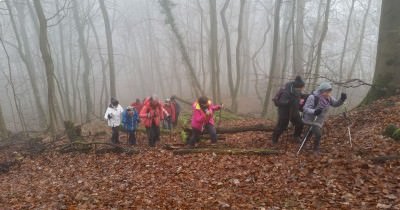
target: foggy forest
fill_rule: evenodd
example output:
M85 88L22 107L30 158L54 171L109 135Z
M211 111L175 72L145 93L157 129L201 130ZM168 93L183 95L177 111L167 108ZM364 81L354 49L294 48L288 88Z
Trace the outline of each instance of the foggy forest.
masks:
M394 0L0 0L0 187L0 209L400 209L400 188L398 176L400 169L400 92L399 47L400 1Z
M202 93L208 95L216 102L225 104L234 111L270 115L275 110L269 103L275 90L297 75L302 75L307 81L308 91L312 90L322 76L338 82L356 78L370 84L374 72L381 2L377 0L365 1L280 1L276 3L272 1L210 1L178 1L174 2L133 0L103 1L78 1L72 0L40 1L43 12L46 29L42 32L40 28L40 21L33 1L1 1L2 12L1 25L2 52L1 108L8 129L16 131L31 130L46 130L50 122L50 115L54 115L53 121L59 125L64 119L80 123L102 116L112 96L118 98L122 104L128 104L137 99L155 94L163 99L173 95L192 100ZM366 93L369 87L362 87L354 91L350 89L352 103L358 104ZM42 41L48 48L51 59L52 72L48 72L40 46ZM43 33L47 33L47 41L40 38ZM49 98L51 85L53 100ZM49 112L50 104L54 113ZM48 84L48 76L52 82Z

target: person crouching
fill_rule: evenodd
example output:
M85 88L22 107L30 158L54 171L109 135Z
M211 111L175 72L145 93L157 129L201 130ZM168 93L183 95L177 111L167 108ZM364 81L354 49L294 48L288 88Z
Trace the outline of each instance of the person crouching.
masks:
M204 130L208 130L207 131L211 137L211 143L214 144L217 142L217 135L216 130L214 124L214 117L213 119L214 112L219 110L224 106L220 105L213 105L211 101L207 97L203 96L199 97L197 101L193 103L192 108L192 119L191 123L192 129L192 133L190 138L188 142L189 147L194 147Z

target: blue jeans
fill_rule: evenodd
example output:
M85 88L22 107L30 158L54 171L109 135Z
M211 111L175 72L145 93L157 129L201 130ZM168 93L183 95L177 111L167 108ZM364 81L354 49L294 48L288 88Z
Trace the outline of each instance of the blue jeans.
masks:
M128 144L131 145L136 145L136 130L132 130L134 131L127 131L128 137Z
M217 141L217 135L216 130L214 126L215 125L210 124L206 124L204 128L204 130L208 132L211 137L211 141L212 143L216 143ZM194 146L196 142L198 142L202 133L201 131L193 128L191 136L188 142L188 143L190 146Z

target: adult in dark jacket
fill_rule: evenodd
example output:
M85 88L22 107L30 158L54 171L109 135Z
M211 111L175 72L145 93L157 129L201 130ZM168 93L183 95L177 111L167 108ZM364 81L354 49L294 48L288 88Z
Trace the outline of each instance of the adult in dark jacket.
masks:
M181 111L181 107L179 103L176 100L176 96L171 96L170 100L172 105L174 106L175 110L175 116L172 123L173 123L173 126L176 127L178 123L179 116Z
M295 80L286 84L284 89L276 100L275 102L278 108L278 122L273 132L272 138L272 142L274 145L278 143L279 138L282 134L288 127L289 121L293 124L295 128L294 133L294 137L295 141L300 142L301 138L300 136L302 132L303 128L303 123L300 116L300 102L302 94L302 90L304 89L305 84L301 77L297 76Z

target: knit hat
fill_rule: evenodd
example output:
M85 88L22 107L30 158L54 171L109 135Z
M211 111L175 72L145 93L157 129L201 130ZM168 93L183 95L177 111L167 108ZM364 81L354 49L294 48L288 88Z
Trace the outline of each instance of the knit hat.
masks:
M317 89L320 93L328 91L331 91L332 89L332 85L328 82L322 82Z
M302 80L301 76L296 76L296 77L293 83L295 89L296 88L303 88L305 85L304 81Z
M117 99L113 97L111 99L111 103L113 106L117 106L119 103Z

